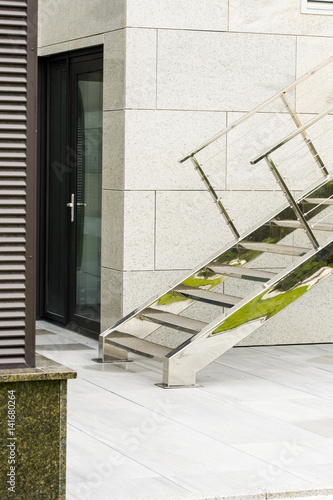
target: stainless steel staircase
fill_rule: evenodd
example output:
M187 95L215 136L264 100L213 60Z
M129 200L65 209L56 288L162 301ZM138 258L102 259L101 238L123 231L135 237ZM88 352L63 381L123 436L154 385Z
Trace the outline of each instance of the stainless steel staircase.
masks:
M332 64L333 57L252 111L182 159L181 163L191 160L229 227L235 239L224 248L195 269L181 281L137 309L100 335L100 354L103 361L116 362L128 360L129 352L163 361L163 381L160 385L166 388L195 386L197 373L312 288L332 274L333 270L333 226L330 222L333 202L333 178L314 141L309 138L310 129L333 113L333 105L311 117L306 124L302 124L287 95L313 75ZM260 153L254 158L249 158L251 165L260 164L271 172L287 200L285 204L249 231L241 235L205 171L199 157L202 151L218 141L238 126L271 105L280 98L296 129ZM300 138L304 141L304 146L321 178L297 197L293 195L273 155L278 152L281 163L281 150ZM217 308L218 313L213 321L191 317L191 306L202 302L208 307ZM235 289L234 283L251 283L250 292L236 294L227 292ZM332 138L333 127L329 123L328 134ZM300 173L304 158L304 150L300 159ZM267 265L273 257L277 260L272 264ZM293 162L297 162L297 154L293 154ZM290 158L290 148L286 154Z

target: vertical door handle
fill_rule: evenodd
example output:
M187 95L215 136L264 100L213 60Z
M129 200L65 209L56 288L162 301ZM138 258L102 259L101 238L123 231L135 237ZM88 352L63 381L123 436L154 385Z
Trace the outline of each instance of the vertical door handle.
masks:
M68 206L71 210L71 222L74 222L75 218L75 196L72 192L71 197L71 202L69 203L67 203L67 208Z

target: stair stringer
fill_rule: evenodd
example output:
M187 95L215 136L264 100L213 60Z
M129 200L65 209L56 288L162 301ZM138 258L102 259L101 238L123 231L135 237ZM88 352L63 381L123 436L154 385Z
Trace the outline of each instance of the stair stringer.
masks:
M163 379L163 387L168 388L184 386L194 386L196 381L196 374L232 347L259 328L270 319L333 273L333 236L330 242L317 251L311 250L303 257L299 263L288 268L266 284L265 290L247 297L230 311L227 317L222 315L183 345L166 355L164 360Z
M128 359L128 352L134 352L152 358L163 359L164 364L163 387L180 386L189 386L194 384L196 373L241 340L258 328L259 317L255 317L255 324L249 322L242 326L241 332L232 327L231 332L226 332L222 335L217 335L216 330L243 308L262 294L279 285L280 281L298 270L298 265L284 270L265 283L261 283L260 291L253 295L245 297L233 307L229 309L227 314L220 316L187 341L179 341L177 347L168 349L147 338L161 326L151 322L142 320L142 312L146 309L152 307L163 311L167 306L160 305L166 297L173 313L180 314L192 305L195 301L190 298L184 298L181 293L174 290L180 285L184 285L187 280L205 272L216 266L212 273L213 278L219 284L228 279L217 267L235 263L233 255L238 255L238 261L235 269L247 271L254 269L245 266L253 262L267 250L260 252L246 250L242 245L246 242L252 244L258 242L267 246L284 247L276 244L283 242L284 238L297 230L293 227L287 228L276 226L276 220L289 219L293 214L289 204L285 204L241 237L228 245L195 269L182 280L128 315L100 335L100 353L102 361L116 361ZM309 188L298 198L297 203L309 203L304 199L323 195L330 200L333 196L332 175L327 177ZM314 250L302 249L306 255L298 262L305 263L319 252ZM143 352L139 349L137 339L151 344L147 352ZM274 244L265 243L267 235L272 235L271 229L274 228ZM311 217L322 210L326 206L317 206ZM205 285L200 283L195 286L199 289L204 289ZM208 290L212 290L217 285L213 284ZM122 336L125 340L124 345L121 344ZM267 315L262 321L268 321ZM201 361L195 360L202 357Z

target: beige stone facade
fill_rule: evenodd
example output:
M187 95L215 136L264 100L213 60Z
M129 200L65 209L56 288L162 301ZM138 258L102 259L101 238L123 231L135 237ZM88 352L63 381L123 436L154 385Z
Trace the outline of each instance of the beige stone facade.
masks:
M40 0L39 54L42 56L104 44L104 89L102 257L102 329L108 327L149 298L181 278L189 270L232 240L232 236L190 164L179 164L177 160L243 114L288 85L322 61L333 54L333 16L301 14L301 0L253 0L249 3L241 0L112 0ZM328 280L261 329L249 342L256 344L275 343L324 342L333 340L331 299L333 288L333 280ZM218 173L218 189L241 230L246 230L284 202L268 173L247 176L226 163ZM333 94L330 85L326 81L322 83L323 105ZM293 189L300 189L295 171ZM302 113L302 101L298 100L298 110Z

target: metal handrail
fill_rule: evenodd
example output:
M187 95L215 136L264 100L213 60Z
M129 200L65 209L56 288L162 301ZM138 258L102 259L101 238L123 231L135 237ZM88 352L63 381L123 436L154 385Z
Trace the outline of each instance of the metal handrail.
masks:
M302 133L327 115L331 112L333 112L333 106L331 106L315 118L310 121L306 124L300 127L294 132L285 137L283 140L278 142L274 146L262 153L254 159L250 161L251 164L255 164L266 157L279 148L287 143L298 135Z
M317 72L332 62L333 62L333 55L331 57L306 74L278 93L248 113L216 135L194 150L179 160L179 163L183 163L214 142L225 135L229 132L264 108L279 98L283 95L291 90Z

